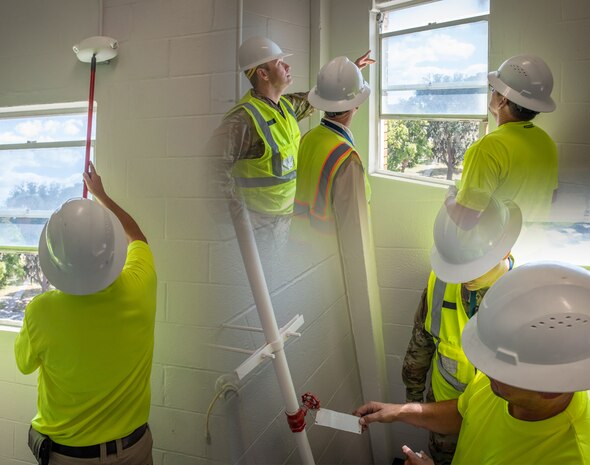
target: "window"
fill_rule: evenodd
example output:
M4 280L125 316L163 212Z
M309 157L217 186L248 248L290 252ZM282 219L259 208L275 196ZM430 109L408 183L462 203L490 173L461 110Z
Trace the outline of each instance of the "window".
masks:
M378 172L402 173L406 176L448 181L460 178L464 153L471 143L484 134L487 128L488 70L488 26L489 0L395 0L380 3L378 18L381 74L380 79L380 119Z
M30 299L49 287L40 270L36 253L41 232L51 213L69 198L82 196L82 176L86 148L87 116L87 102L69 104L0 108L0 216L0 324L19 324L22 319L24 307ZM94 133L92 138L91 157L94 143Z

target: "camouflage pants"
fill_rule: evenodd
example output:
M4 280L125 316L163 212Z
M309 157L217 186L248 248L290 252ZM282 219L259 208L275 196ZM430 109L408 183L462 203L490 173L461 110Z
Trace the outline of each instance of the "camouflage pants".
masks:
M429 439L429 452L436 465L450 465L452 461L456 447L458 438L458 435L446 435L430 432Z
M458 440L458 435L447 435L431 432L429 433L429 451L435 465L450 465L452 461ZM431 387L427 393L426 398L428 402L435 402Z

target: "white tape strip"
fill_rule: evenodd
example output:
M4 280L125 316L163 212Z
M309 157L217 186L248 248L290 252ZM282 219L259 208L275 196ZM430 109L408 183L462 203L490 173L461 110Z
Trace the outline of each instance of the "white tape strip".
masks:
M359 434L362 432L361 426L359 423L359 417L330 410L322 408L317 411L315 419L315 424L341 430Z

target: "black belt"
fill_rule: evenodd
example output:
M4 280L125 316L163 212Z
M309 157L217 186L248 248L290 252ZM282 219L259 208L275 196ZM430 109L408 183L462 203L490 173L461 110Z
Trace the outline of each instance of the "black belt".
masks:
M52 445L52 451L66 456L78 458L95 458L100 457L100 444L88 446L81 446L79 447L62 445L54 442ZM147 428L147 423L146 423L135 430L127 436L120 439L123 449L126 449L132 446L142 438ZM116 453L116 440L106 442L106 451L107 455Z

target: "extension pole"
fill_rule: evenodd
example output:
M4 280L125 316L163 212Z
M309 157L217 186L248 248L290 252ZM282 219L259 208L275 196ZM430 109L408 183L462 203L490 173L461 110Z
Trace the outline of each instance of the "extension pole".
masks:
M88 173L89 169L90 159L90 154L92 131L93 108L94 100L95 77L96 67L96 53L92 55L91 63L90 86L89 94L87 130L86 147L84 167L84 172ZM86 183L83 183L83 198L88 198L88 193Z
M275 356L273 363L283 398L286 405L286 414L291 415L297 412L300 408L286 358L283 339L279 332L263 270L248 213L240 200L234 198L229 201L229 208L245 268L264 333L267 344L271 345ZM294 432L302 464L307 465L314 465L315 463L305 429L299 432Z

